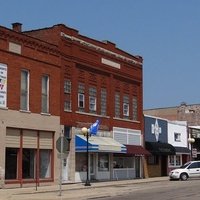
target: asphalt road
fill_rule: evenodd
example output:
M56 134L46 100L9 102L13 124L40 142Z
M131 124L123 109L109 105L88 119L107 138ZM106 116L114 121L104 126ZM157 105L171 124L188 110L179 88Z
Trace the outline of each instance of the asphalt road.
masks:
M176 181L158 182L148 183L137 185L128 186L124 186L125 191L123 191L123 187L119 189L122 190L121 194L117 193L115 196L105 197L102 199L107 200L157 200L199 200L200 198L200 180L197 180L191 179L187 181ZM97 200L102 198L94 198Z
M200 200L200 179L192 179L185 181L170 181L168 180L155 182L133 183L126 183L118 185L117 184L97 187L91 186L92 187L87 187L65 190L62 192L62 196L58 196L58 191L53 190L46 192L41 191L35 192L25 192L26 190L22 193L14 194L10 195L6 195L10 190L3 190L0 196L0 200L8 200L6 199L13 200Z

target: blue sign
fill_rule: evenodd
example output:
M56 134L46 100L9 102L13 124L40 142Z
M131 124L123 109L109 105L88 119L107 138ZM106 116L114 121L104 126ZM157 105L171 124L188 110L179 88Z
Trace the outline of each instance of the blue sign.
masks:
M145 129L144 132L145 141L152 142L160 142L167 143L168 141L168 126L167 128L168 123L167 120L162 119L154 117L146 116L144 118Z

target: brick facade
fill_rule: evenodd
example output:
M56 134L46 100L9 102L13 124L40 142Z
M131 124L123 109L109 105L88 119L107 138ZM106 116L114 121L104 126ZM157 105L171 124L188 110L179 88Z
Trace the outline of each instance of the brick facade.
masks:
M0 130L0 149L2 153L0 164L1 169L5 172L4 175L5 183L10 183L22 186L27 181L22 177L28 177L30 174L24 170L25 161L24 159L25 153L34 154L35 160L30 161L29 165L33 161L36 166L36 171L32 171L31 176L33 179L29 181L30 184L36 181L42 183L39 177L42 169L40 164L39 157L42 154L38 151L48 151L51 155L49 177L47 181L57 181L59 176L58 172L57 159L54 155L55 149L54 142L59 137L60 131L60 55L56 46L48 43L23 34L21 30L20 24L14 24L12 30L4 27L0 27L0 63L7 68L7 74L6 78L7 82L6 97L7 97L6 106L0 106L0 119L1 123ZM22 110L20 107L21 85L21 73L23 69L28 72L28 97L28 106L26 110ZM49 113L42 113L42 105L41 101L42 97L42 75L48 75L49 79ZM46 150L41 150L39 147L43 145ZM11 159L7 154L15 156ZM30 133L29 137L26 133ZM31 148L28 148L30 143Z
M104 133L113 134L113 127L134 131L141 134L138 141L143 143L143 76L143 59L139 56L134 56L116 47L115 44L109 41L99 41L82 35L76 30L61 24L46 28L23 32L21 24L15 23L12 30L4 27L0 27L0 62L8 66L7 95L7 106L8 110L0 109L0 112L7 112L9 117L7 117L4 126L2 138L2 149L5 153L6 146L7 128L15 128L21 131L21 142L27 130L36 131L38 136L38 141L40 141L40 132L44 131L53 133L52 158L53 163L51 165L52 170L50 179L44 181L58 181L59 176L59 172L57 151L55 147L56 141L63 130L70 130L67 136L70 140L70 151L64 156L68 166L68 180L73 182L75 179L76 158L75 147L75 136L83 126L89 127L97 118L101 120L100 129ZM29 73L29 108L26 112L20 110L20 96L21 70L27 70ZM49 79L49 113L41 113L41 92L42 84L41 80L43 75L48 75ZM80 93L80 85L84 86L84 107L80 109L78 98L78 93ZM19 148L21 162L23 162L23 141ZM95 95L96 100L95 105L91 105L90 95ZM22 171L19 178L13 181L22 184L23 182ZM1 159L0 164L5 170L5 159ZM116 101L119 101L118 110L116 112ZM65 86L70 88L69 92L64 91ZM14 116L22 120L14 122ZM118 100L116 100L116 94L120 96ZM36 152L38 160L39 148ZM124 104L129 108L125 111ZM110 155L110 159L113 160L113 155ZM35 179L40 182L39 177ZM39 166L36 173L39 173ZM91 106L96 108L91 110ZM4 120L1 116L0 120ZM11 120L8 119L12 116Z

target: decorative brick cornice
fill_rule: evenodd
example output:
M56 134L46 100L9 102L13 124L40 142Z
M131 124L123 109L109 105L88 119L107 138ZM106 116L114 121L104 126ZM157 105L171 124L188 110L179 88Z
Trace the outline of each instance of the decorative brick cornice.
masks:
M51 54L58 55L60 54L60 51L59 51L57 46L54 45L38 39L27 35L21 32L19 33L14 32L8 29L0 29L0 39L3 39L8 41L15 42L24 46L38 50L42 49L43 51L47 51Z
M68 35L62 32L61 33L61 37L63 37L72 41L74 41L80 43L80 44L96 50L115 57L119 59L123 59L122 60L133 64L142 65L142 63L133 59L127 57L114 52L101 47L88 42L84 40L82 40L76 37Z

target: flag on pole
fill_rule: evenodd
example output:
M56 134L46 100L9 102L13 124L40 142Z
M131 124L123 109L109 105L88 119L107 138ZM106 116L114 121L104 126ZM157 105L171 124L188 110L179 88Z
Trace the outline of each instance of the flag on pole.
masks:
M99 120L95 120L97 121L91 125L89 129L89 133L95 135L97 134L99 126L100 121Z

